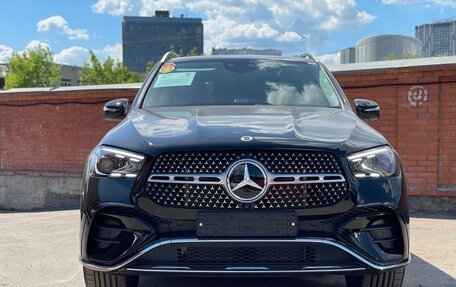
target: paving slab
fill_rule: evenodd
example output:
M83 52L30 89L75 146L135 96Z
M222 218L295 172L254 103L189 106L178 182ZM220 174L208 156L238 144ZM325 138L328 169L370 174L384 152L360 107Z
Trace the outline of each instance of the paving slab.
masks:
M78 260L79 249L78 244L79 220L79 210L70 210L68 211L12 212L0 212L0 286L17 287L84 287L81 267ZM424 215L420 214L413 217L411 221L412 255L412 262L407 269L404 287L456 287L456 217L452 216ZM251 287L255 286L274 287L306 286L315 287L346 287L342 276L320 276L311 278L299 279L267 279L245 278L240 279L232 278L197 278L147 277L141 278L140 287L233 287Z

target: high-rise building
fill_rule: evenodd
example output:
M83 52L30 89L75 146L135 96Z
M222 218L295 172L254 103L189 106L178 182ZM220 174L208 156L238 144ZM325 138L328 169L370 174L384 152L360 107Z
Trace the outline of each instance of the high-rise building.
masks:
M203 24L201 18L186 18L183 14L179 17L170 17L169 11L156 11L155 17L136 17L124 16L122 25L123 63L127 66L129 70L141 73L145 72L149 60L156 62L160 60L164 53L172 49L177 53L182 52L187 55L193 48L197 49L198 53L203 53Z
M400 35L379 35L377 36L372 36L366 37L358 41L356 45L356 62L363 62L382 61L388 59L401 59L421 57L422 44L419 40L413 37Z
M422 52L422 57L429 57L445 55L447 56L456 55L456 19L445 19L447 20L434 21L433 23L429 24L420 25L415 27L415 36L421 41L423 45Z
M340 64L344 64L355 63L356 61L356 48L354 47L349 47L340 51Z
M280 56L282 55L282 51L281 50L271 49L258 49L248 48L232 49L221 48L217 49L213 49L213 54L216 55L265 55L276 56Z

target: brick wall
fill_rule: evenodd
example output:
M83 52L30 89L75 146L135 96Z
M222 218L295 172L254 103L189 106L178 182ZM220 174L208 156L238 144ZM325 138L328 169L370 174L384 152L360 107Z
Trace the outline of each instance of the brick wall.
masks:
M411 195L456 197L456 64L452 65L442 65L368 70L362 71L340 71L334 72L349 99L366 98L377 101L381 107L381 119L370 123L375 128L384 134L401 156L407 176L409 190ZM86 157L90 150L115 123L103 120L101 110L104 102L116 98L125 97L132 100L136 92L136 88L119 88L58 89L53 91L38 91L4 92L0 93L0 175L24 175L58 177L80 177ZM410 92L413 104L418 100L420 91L427 94L427 100L415 106L409 102L408 96Z
M20 174L66 176L80 177L88 153L101 139L108 130L117 123L103 120L101 111L104 103L112 99L124 97L132 100L136 93L136 89L101 89L87 90L79 90L36 92L0 93L0 174Z
M409 67L390 69L383 69L359 71L343 71L334 73L347 96L351 101L356 98L367 98L379 102L381 109L381 119L369 123L386 137L400 155L406 172L409 192L410 195L442 196L456 196L456 65L437 65L435 66ZM424 100L427 94L427 101L419 101L420 99Z

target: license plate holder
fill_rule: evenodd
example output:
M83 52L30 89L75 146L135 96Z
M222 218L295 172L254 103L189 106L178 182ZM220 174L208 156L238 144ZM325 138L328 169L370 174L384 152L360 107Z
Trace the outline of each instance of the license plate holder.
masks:
M198 237L295 237L298 233L298 224L296 212L197 212L196 231Z

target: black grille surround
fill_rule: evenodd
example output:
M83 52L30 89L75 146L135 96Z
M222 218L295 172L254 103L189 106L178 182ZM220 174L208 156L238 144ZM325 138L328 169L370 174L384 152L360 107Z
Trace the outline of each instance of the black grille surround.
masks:
M207 151L205 152L184 152L160 154L153 163L150 173L156 176L169 174L180 175L194 174L209 175L223 174L235 162L242 159L250 159L258 161L273 175L303 174L309 175L316 174L325 175L342 174L342 168L338 160L333 154L324 152L294 151L258 151L254 152L232 151ZM270 209L299 209L328 207L338 203L347 197L349 189L346 180L341 182L293 183L270 185L264 196L255 202L251 204L251 208L263 210ZM152 202L164 207L192 209L238 209L243 206L229 196L224 185L206 183L160 182L154 182L148 181L145 187L146 194Z

